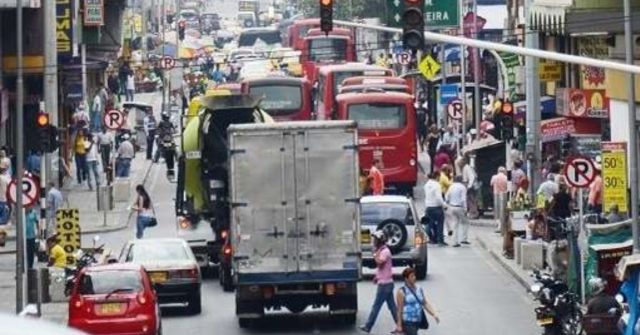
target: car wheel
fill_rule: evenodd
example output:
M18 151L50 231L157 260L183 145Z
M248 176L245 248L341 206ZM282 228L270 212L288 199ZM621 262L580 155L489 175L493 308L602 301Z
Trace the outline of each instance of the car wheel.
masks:
M401 221L394 219L388 219L381 222L377 227L378 230L382 230L385 234L387 238L387 245L392 253L398 252L406 243L408 238L408 233L404 225Z
M200 290L197 290L190 298L188 302L188 309L191 314L196 315L201 313L201 294Z

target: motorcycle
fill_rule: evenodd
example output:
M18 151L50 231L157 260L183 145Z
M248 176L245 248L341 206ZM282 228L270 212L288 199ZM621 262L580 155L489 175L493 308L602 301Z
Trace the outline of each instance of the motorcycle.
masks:
M158 150L155 161L157 162L160 155L164 158L167 168L167 173L168 177L173 177L175 173L175 168L174 170L175 163L176 149L176 145L173 139L173 135L167 134L161 137L159 135L157 139Z
M563 282L546 273L535 270L533 276L536 282L531 286L531 290L536 300L540 302L540 306L535 308L536 318L538 325L544 329L543 335L575 335L582 334L582 319L583 317L578 297L570 291L567 285Z
M79 249L74 256L76 260L75 266L65 268L65 285L64 294L68 297L71 293L73 289L76 279L79 273L86 267L98 264L99 262L96 256L101 255L104 251L104 243L103 245L85 250ZM97 236L94 240L94 245L99 239Z

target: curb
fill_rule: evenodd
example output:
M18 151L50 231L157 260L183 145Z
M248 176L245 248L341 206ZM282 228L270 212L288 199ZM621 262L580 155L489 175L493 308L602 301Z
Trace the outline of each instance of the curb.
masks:
M525 279L507 263L501 254L497 253L494 249L489 248L482 237L476 236L476 241L482 246L484 250L488 252L494 260L496 260L499 265L504 269L529 293L530 288L530 284L526 277Z
M103 233L109 233L124 230L129 226L129 222L133 214L130 210L125 223L117 226L108 227L104 228L95 228L81 231L80 235L85 235ZM150 174L152 168L154 164L150 162L146 169L146 171L142 180L142 184L146 184L148 178ZM0 255L4 255L15 254L17 250L0 250ZM16 237L15 235L11 236L7 236L6 241L15 241ZM119 214L125 213L127 211L123 211Z

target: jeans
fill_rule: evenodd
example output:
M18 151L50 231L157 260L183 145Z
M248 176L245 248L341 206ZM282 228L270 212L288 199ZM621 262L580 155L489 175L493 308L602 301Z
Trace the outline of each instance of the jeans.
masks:
M444 243L444 235L443 231L444 217L444 211L442 207L428 207L426 210L426 214L429 219L429 228L428 232L430 240L434 243Z
M386 302L388 308L390 312L395 324L397 317L397 308L395 303L394 290L394 283L390 283L386 284L378 284L376 294L372 308L367 321L364 326L369 332L373 327L383 304Z
M8 223L10 216L10 211L7 202L0 201L0 225L4 225Z
M128 89L126 91L126 101L133 101L134 99L134 90Z
M111 145L101 145L100 147L100 151L103 169L104 172L106 172L110 164Z
M75 158L76 168L77 180L78 184L81 184L86 178L87 180L88 172L86 157L86 154L77 154L76 152Z
M88 168L87 179L89 187L91 188L91 175L93 174L95 178L95 183L97 188L100 184L100 174L98 170L98 162L97 160L95 161L89 161L87 162Z
M26 241L26 249L27 265L27 269L32 269L33 267L35 255L36 247L36 239L34 238L27 238Z
M119 177L129 177L130 172L131 160L130 158L118 158L116 164L116 176Z
M146 138L146 156L147 160L151 160L153 157L153 148L155 140L155 130L150 130L149 133Z
M144 231L147 226L151 220L151 217L143 216L139 215L137 216L136 227L136 238L138 239L142 239L144 234Z
M411 323L403 322L403 331L404 335L417 335L418 333L418 324L415 323Z

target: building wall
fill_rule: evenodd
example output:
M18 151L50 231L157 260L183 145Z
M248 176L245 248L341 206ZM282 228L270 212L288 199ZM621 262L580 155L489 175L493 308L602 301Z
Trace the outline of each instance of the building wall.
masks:
M606 70L606 82L607 92L608 96L612 99L624 100L625 102L627 99L627 75L621 72L612 70ZM640 75L635 75L635 87L636 91L635 94L636 102L640 104ZM636 60L635 64L640 65L640 60Z

